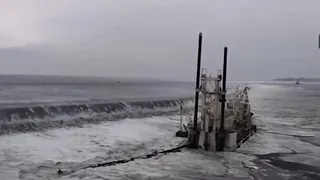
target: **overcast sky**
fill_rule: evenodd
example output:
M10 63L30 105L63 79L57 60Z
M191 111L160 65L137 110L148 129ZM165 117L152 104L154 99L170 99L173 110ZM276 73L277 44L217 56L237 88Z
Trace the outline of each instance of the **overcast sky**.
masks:
M214 73L222 67L223 47L229 46L229 80L266 80L279 77L320 77L320 49L318 49L318 38L320 31L320 0L304 0L228 0L0 0L0 74L42 74L96 76L146 77L166 79L187 80L194 80L197 52L197 36L200 31L204 33L203 52L203 67Z

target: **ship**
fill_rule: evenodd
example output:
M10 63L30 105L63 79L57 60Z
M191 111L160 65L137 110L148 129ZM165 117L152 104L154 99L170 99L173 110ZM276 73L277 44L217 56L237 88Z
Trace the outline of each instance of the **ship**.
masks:
M248 140L257 130L256 126L252 123L253 115L251 111L251 107L249 99L249 93L250 89L249 85L239 86L236 88L234 92L227 92L226 84L227 68L227 60L228 48L224 47L223 75L220 70L214 77L207 73L207 69L201 68L202 33L200 33L199 38L197 73L195 96L195 100L193 118L189 118L187 125L184 128L183 132L181 127L180 130L175 135L182 137L188 137L189 147L203 149L207 151L233 151L240 147L240 145Z

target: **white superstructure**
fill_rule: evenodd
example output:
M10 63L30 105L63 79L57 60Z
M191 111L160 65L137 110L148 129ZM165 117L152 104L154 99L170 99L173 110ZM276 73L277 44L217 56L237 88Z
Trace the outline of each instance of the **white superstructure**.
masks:
M206 70L202 68L201 79L201 87L195 90L200 92L200 101L199 112L200 114L198 118L197 132L194 132L194 129L193 122L188 124L189 137L189 141L192 142L195 136L197 139L198 147L210 151L216 151L217 149L219 138L217 137L219 133L224 133L224 150L232 150L236 149L241 140L247 137L252 132L254 128L251 121L252 114L250 110L250 105L248 95L249 88L247 85L243 88L237 87L237 90L233 93L227 95L226 102L226 107L223 111L225 115L224 118L224 125L222 130L221 127L221 112L222 96L225 92L221 91L221 73L219 71L216 77L208 76ZM199 135L194 136L194 133Z

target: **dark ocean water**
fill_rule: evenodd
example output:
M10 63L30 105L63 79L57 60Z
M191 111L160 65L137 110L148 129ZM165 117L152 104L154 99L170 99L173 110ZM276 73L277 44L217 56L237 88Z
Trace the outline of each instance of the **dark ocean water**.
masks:
M143 117L149 115L153 115L168 114L179 109L180 104L185 104L192 100L193 83L185 82L170 82L166 81L142 79L108 78L80 77L38 76L22 76L18 75L14 76L0 76L0 134L6 134L14 132L24 132L63 127L77 126L89 123L96 123L107 120L113 120L131 117Z
M118 100L137 99L141 98L145 99L164 98L172 98L189 96L193 91L193 83L187 82L170 82L166 81L142 79L108 78L81 77L47 76L25 76L15 75L2 76L0 78L0 106L26 106L42 104L54 104L77 103L91 103L112 100Z
M258 127L258 132L253 136L235 152L210 153L186 149L176 153L158 156L148 159L141 159L122 164L107 167L87 168L94 164L134 157L169 148L185 143L185 139L177 138L173 135L179 128L179 119L178 112L181 103L187 112L192 109L193 83L155 81L145 80L74 78L6 76L0 78L0 103L1 107L0 120L0 179L74 179L208 179L320 179L320 84L303 83L299 85L288 83L249 83L252 88L249 95L254 114L254 120ZM57 175L57 168L63 169L66 173L62 175ZM234 87L235 83L230 83L229 88Z

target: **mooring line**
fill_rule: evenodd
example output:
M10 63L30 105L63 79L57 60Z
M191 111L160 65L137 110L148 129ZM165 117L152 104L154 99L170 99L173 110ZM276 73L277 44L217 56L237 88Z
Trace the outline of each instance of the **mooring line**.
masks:
M145 155L129 158L131 159L125 159L113 161L94 164L83 167L69 171L64 171L59 168L57 172L58 174L62 175L66 175L71 174L79 170L87 169L90 168L94 168L110 166L114 166L114 165L127 163L135 160L142 159L148 159L158 155L163 154L165 155L170 153L174 153L181 152L181 149L188 147L190 145L187 143L177 147L166 150L158 151L154 151L151 153Z

